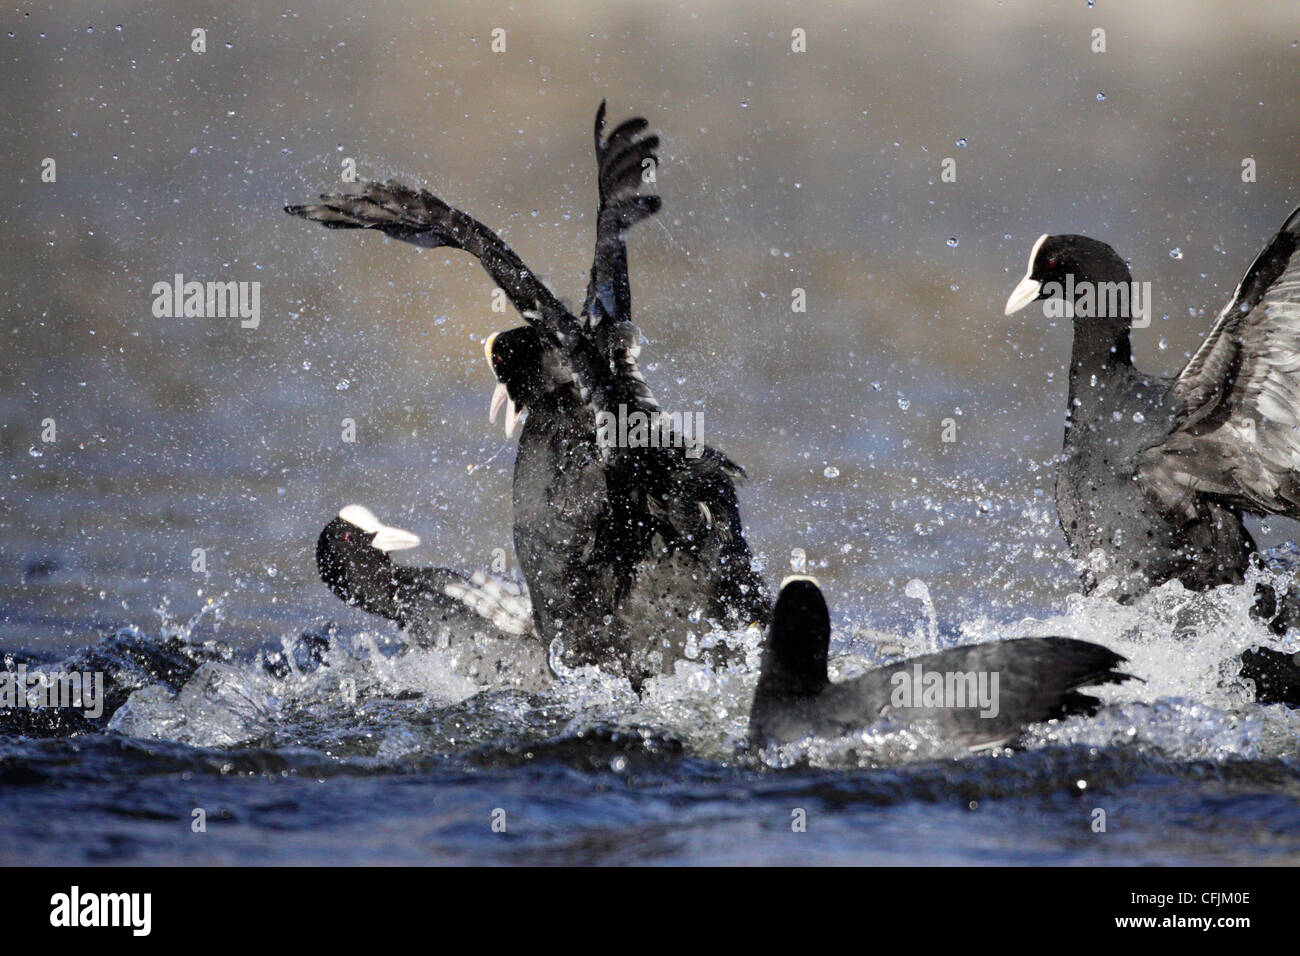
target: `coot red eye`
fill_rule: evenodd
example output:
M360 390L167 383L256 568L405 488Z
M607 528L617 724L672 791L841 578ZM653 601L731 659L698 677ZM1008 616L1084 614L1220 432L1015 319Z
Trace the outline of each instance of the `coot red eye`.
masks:
M350 532L344 532L343 536L343 542L351 544L352 540L352 536Z

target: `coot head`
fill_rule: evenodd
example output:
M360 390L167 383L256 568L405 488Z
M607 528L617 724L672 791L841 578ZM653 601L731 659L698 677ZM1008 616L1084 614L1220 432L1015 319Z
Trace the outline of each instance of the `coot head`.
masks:
M1067 288L1073 287L1076 299L1082 293L1085 285L1091 283L1131 281L1131 275L1125 261L1106 243L1081 235L1044 235L1038 238L1031 250L1026 274L1012 292L1005 306L1005 314L1009 316L1037 300L1064 297ZM1073 277L1068 284L1067 277Z
M810 577L792 576L784 580L775 607L761 666L761 678L765 692L780 697L791 698L815 695L829 684L827 665L831 628L828 607L816 580Z
M323 529L318 539L316 554L318 569L322 579L336 595L346 601L355 602L358 595L367 589L366 585L388 579L393 563L388 552L417 547L421 540L410 532L382 524L370 510L360 505L348 505Z
M505 429L507 436L512 436L521 414L547 392L543 345L537 331L531 327L522 327L492 334L484 343L485 356L498 383L492 397L489 421L495 421L503 406L506 410Z

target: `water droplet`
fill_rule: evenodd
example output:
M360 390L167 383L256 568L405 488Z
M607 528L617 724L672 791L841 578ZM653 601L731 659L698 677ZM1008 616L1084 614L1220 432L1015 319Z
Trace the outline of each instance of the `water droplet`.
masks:
M336 389L340 391L344 391L350 388L350 383L348 379L343 379L337 384Z
M1106 94L1103 92L1098 92L1096 96L1097 101L1102 102L1106 100Z
M954 248L958 246L959 240L955 237L950 237L947 241L947 246Z
M790 553L790 562L791 570L796 573L805 573L807 564L807 558L805 550L801 548L793 548Z
M834 466L829 465L823 470L824 477L831 479L837 478L841 472Z
M1168 347L1168 341L1165 337L1161 337L1158 343L1158 348L1161 350L1166 350Z
M963 137L956 140L956 145L960 148L965 148L967 145L967 139Z
M904 594L908 597L917 600L928 600L931 596L928 588L922 580L914 578L907 582L904 589Z
M1145 421L1145 417L1140 411L1134 413L1132 417L1133 422L1140 424Z
M1170 250L1169 255L1171 259L1179 260L1183 259L1183 254L1180 248L1176 247Z
M904 398L898 398L898 407L902 410L906 411L910 406L910 401Z

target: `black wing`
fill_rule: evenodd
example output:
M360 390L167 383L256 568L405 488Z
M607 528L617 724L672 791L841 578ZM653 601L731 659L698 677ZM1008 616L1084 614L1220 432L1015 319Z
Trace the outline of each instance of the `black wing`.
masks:
M323 193L318 203L285 206L286 212L334 229L371 229L422 248L448 247L463 250L476 257L495 283L504 291L514 307L543 333L566 344L581 335L580 323L498 235L480 222L423 189L418 190L392 181L385 183L367 183L360 193Z
M581 398L594 410L610 377L582 325L497 234L472 217L427 191L392 182L365 184L362 192L322 194L320 203L285 206L286 212L333 229L371 229L422 248L448 247L463 250L476 257L494 282L501 288L521 315L537 328L545 343L562 354L555 359L568 367L564 377L571 379Z
M1254 261L1210 333L1170 388L1175 412L1174 428L1164 442L1145 453L1139 462L1138 479L1145 492L1172 512L1195 513L1195 496L1210 495L1229 505L1257 514L1278 514L1300 519L1300 254L1300 212L1297 208Z
M638 117L624 121L603 141L606 105L602 100L596 115L594 131L595 154L597 159L599 200L595 254L585 300L581 314L594 329L607 320L622 322L631 320L631 295L624 233L635 224L657 212L661 206L660 196L641 194L639 190L645 183L645 170L654 168L657 161L658 135L640 136L649 127L646 119Z

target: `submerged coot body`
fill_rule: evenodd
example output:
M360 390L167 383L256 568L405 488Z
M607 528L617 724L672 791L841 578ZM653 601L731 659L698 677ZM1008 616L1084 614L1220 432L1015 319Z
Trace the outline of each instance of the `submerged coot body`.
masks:
M887 719L892 727L923 724L943 738L974 749L1011 743L1031 724L1076 715L1091 715L1100 705L1097 699L1081 692L1083 688L1125 681L1129 676L1116 670L1126 659L1098 644L1062 637L1027 638L958 647L884 666L851 680L831 684L827 668L830 629L829 609L815 580L795 576L782 584L762 658L761 672L751 711L749 731L751 745L791 742L810 735L836 739ZM962 700L935 699L913 690L930 682L930 675L939 675L946 687L961 688Z
M456 670L482 684L534 690L549 685L551 678L545 646L533 629L528 603L514 586L479 573L468 575L442 567L408 567L394 563L388 552L417 546L420 539L406 531L381 524L369 509L350 504L322 530L317 542L316 557L320 577L341 600L398 624L412 643L421 646L450 646Z

